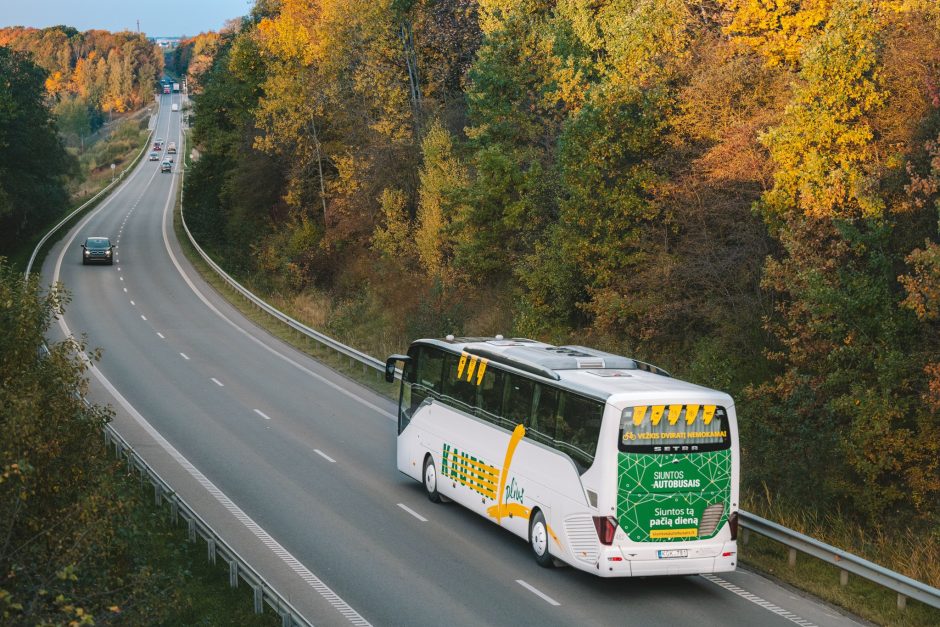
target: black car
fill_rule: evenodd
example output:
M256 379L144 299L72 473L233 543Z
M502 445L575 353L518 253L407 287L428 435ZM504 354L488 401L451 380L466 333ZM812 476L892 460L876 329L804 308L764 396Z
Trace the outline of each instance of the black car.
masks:
M88 237L82 245L83 250L82 261L83 265L91 263L105 263L113 266L114 248L108 237Z

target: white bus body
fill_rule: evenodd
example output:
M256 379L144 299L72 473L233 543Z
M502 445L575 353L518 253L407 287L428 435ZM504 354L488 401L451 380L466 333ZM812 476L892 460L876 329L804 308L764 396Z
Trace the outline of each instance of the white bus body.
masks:
M396 467L424 485L430 497L450 498L530 542L539 564L547 565L552 557L581 570L605 577L714 573L735 570L739 472L739 457L734 406L729 395L671 378L660 370L629 359L580 347L555 347L529 340L422 340L412 345L404 370L400 408ZM433 387L433 376L420 382L415 376L416 358L434 366L437 354L443 354L442 389L420 396ZM555 357L563 351L584 356L567 360L584 367L567 368ZM456 370L461 389L447 387ZM549 552L540 556L540 544L539 531ZM548 355L540 367L538 350ZM578 421L594 412L599 419ZM597 440L592 452L587 433ZM532 399L529 412L524 409L526 397ZM658 446L658 438L676 445ZM474 398L466 383L476 387ZM535 525L541 515L545 527ZM487 391L486 380L496 381Z

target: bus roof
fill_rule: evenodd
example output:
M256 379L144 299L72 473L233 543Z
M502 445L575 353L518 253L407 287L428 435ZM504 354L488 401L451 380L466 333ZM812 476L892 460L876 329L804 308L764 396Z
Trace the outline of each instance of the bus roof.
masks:
M626 357L582 346L557 346L525 338L479 337L449 337L445 339L421 339L414 343L436 346L452 353L465 353L486 359L491 363L533 375L559 387L614 403L649 397L650 392L660 392L678 402L683 398L722 397L721 403L731 403L731 399L724 393L674 378L658 367Z

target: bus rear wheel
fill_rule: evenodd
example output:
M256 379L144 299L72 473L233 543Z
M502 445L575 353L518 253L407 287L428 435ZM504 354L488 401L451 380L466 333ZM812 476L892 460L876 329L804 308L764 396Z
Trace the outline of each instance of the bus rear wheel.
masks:
M442 499L440 494L437 489L437 475L435 466L431 455L427 455L425 459L423 471L424 485L427 495L430 501L436 503L440 503Z
M530 547L538 565L547 568L554 566L554 560L551 555L549 549L549 536L544 516L539 509L534 514L530 524L529 535Z

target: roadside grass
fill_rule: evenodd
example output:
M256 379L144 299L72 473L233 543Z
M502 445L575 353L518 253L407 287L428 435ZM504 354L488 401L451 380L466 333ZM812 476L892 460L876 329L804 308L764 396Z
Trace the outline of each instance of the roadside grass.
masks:
M73 183L70 189L71 203L56 216L50 219L33 236L14 243L15 244L4 252L11 267L17 270L24 270L34 249L43 236L64 217L68 215L102 190L110 183L112 174L110 164L115 162L117 174L124 168L133 168L136 164L135 155L139 152L149 133L147 129L148 107L140 112L139 118L131 117L127 120L122 121L112 134L89 147L83 155L78 156L80 166L84 179ZM106 194L71 220L64 228L69 228L106 198ZM40 267L46 253L53 242L48 242L39 253L33 267ZM141 157L147 152L143 150Z
M244 588L232 588L227 584L228 567L221 559L214 565L208 561L205 544L200 541L190 543L185 525L172 523L168 507L155 505L149 483L140 483L131 474L119 473L115 482L117 496L132 506L136 519L135 537L140 539L135 556L140 563L147 564L166 585L165 604L156 613L165 619L151 624L174 625L222 625L267 626L278 624L280 620L276 613L266 606L263 614L255 614L253 608L253 595ZM148 614L141 608L130 608L133 614Z
M940 625L940 610L907 598L906 609L898 610L896 593L851 574L845 587L840 584L840 568L798 552L794 566L789 565L789 547L749 531L747 543L743 534L739 536L738 548L741 561L750 567L792 586L807 591L864 619L878 624L903 626ZM918 533L913 530L864 529L836 513L824 517L772 498L767 491L762 494L747 493L742 500L744 509L767 519L932 586L940 585L940 537L935 533Z

